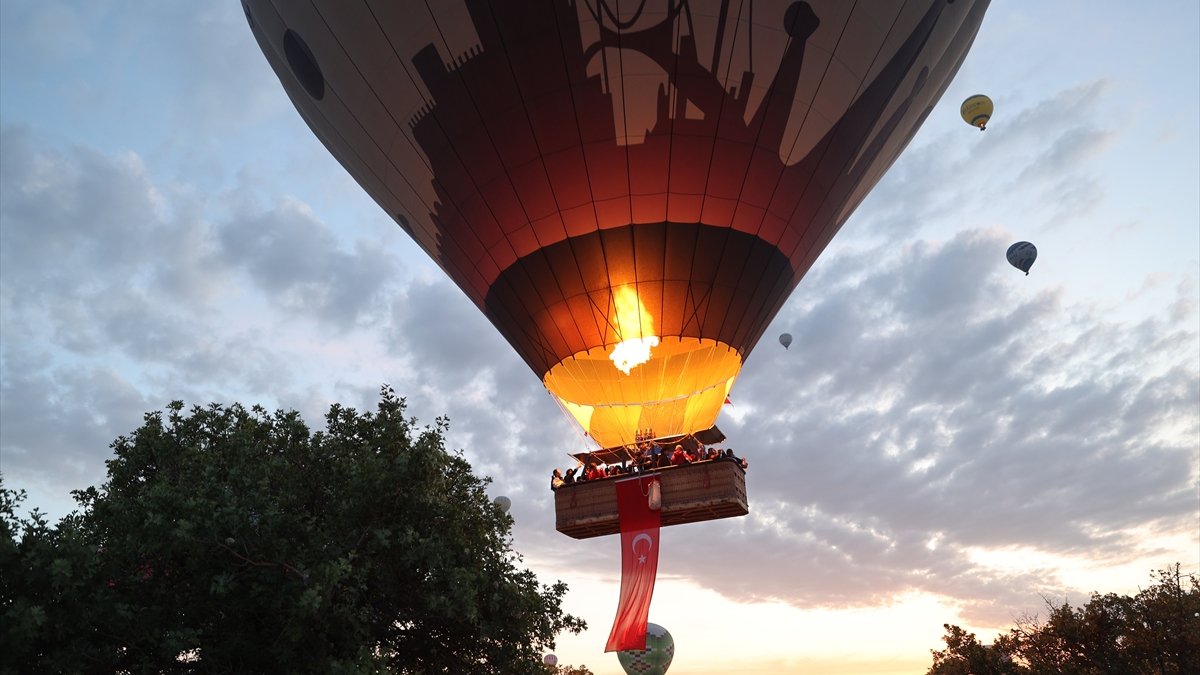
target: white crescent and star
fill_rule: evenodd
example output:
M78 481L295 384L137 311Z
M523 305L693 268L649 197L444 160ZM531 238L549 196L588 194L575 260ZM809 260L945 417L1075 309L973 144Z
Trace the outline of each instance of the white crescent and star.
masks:
M635 536L631 542L631 549L635 555L638 555L638 561L640 564L644 564L647 558L646 554L639 554L636 549L639 541L646 540L648 547L646 553L649 553L653 546L653 538L649 535L643 532Z

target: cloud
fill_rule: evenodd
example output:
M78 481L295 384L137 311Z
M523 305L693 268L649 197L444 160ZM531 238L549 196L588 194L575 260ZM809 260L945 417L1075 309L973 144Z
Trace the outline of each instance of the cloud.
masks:
M1063 289L1027 292L999 254L1012 236L1001 228L967 228L946 239L837 248L809 275L776 322L796 338L789 352L768 339L753 353L733 394L739 414L721 422L733 447L750 457L750 517L674 528L666 537L671 571L739 600L772 599L806 607L879 604L913 589L948 596L981 620L1006 621L1003 608L1038 605L1029 595L1054 589L1048 570L1003 571L979 562L978 552L1026 546L1051 555L1114 558L1129 550L1138 531L1168 533L1194 511L1197 368L1196 290L1184 282L1162 315L1122 322L1093 305L1070 304ZM82 146L60 151L26 128L3 128L3 397L5 469L13 477L77 488L96 480L110 440L137 427L141 414L177 397L191 403L243 401L300 408L315 427L332 401L371 409L380 383L392 383L426 425L442 414L450 418L449 447L461 448L478 472L495 478L494 491L511 495L523 544L530 553L604 575L612 572L605 541L568 542L555 532L547 477L582 441L530 371L460 291L442 277L402 279L398 262L381 241L350 240L294 198L266 198L241 185L207 200L191 186L158 184L131 152L109 155ZM1158 275L1146 283L1170 289L1173 277Z
M779 599L802 607L878 603L913 589L948 595L976 619L1003 623L1011 618L1006 607L1037 606L1036 593L1054 586L1053 576L1042 569L1015 574L972 563L971 550L1026 546L1055 555L1110 559L1127 553L1146 532L1179 531L1195 514L1198 377L1195 313L1182 323L1168 311L1136 323L1115 322L1096 307L1065 305L1062 292L1023 293L994 252L1008 245L1004 231L977 229L943 242L919 242L889 255L886 248L836 257L802 287L775 325L786 325L796 338L789 352L765 343L751 357L734 392L737 406L750 409L743 424L722 424L732 444L752 459L748 481L752 515L738 521L689 526L703 531L678 536L680 572L733 598Z
M1105 185L1098 177L1097 161L1128 131L1122 128L1109 128L1099 113L1112 95L1112 82L1096 80L1055 92L1022 108L1002 108L982 135L957 124L949 127L929 125L873 191L848 227L859 234L906 242L927 223L957 223L960 228L992 225L1013 214L1045 213L1038 223L1020 222L1021 229L1057 228L1093 213L1107 198ZM1010 99L1002 103L1019 106L1022 101Z
M6 484L39 483L52 485L58 492L59 503L32 505L55 510L68 508L67 491L98 483L104 477L104 461L111 457L110 443L120 435L131 431L141 424L142 412L154 407L134 385L114 369L94 366L55 368L48 363L45 355L12 346L6 341L2 359L3 377L0 381L0 406L3 410L3 422L0 426L0 443Z
M222 259L243 272L282 309L310 313L331 328L345 330L368 318L367 314L379 300L387 282L398 270L398 261L375 242L355 241L352 250L345 250L332 230L314 217L308 208L293 200L286 200L268 211L237 214L218 227L217 239Z
M177 223L163 204L168 197L153 184L138 156L131 153L107 155L81 145L62 152L53 149L27 128L6 125L0 131L0 217L0 265L4 267L5 281L0 300L8 319L4 332L29 337L40 330L58 346L80 354L92 353L113 342L139 357L170 355L172 345L195 330L195 320L219 285L220 267L203 241L202 228Z
M572 446L573 432L534 374L461 291L445 279L414 281L395 299L384 340L404 364L403 380L392 377L389 381L418 399L428 414L449 416L451 424L450 445L464 450L478 472L495 478L502 488L515 497L526 493L548 504L549 494L544 490L555 462L561 464L567 452L578 450L578 436Z
M208 196L190 186L156 181L135 152L105 153L81 144L63 149L29 127L0 126L0 258L4 279L0 294L5 469L59 483L65 490L79 488L80 471L63 469L93 459L86 474L94 476L112 439L137 427L141 414L177 398L200 403L248 394L272 401L291 398L291 390L312 377L296 370L296 352L310 347L290 343L289 327L301 326L331 335L342 334L382 313L388 279L398 271L397 260L379 244L363 240L343 242L301 205L283 198L264 208L241 187ZM37 435L38 426L57 418L53 431Z
M1197 384L1195 312L1124 322L1110 318L1101 307L1069 304L1062 289L1028 293L996 251L1005 249L1010 234L996 228L964 231L946 241L918 241L904 248L846 249L808 278L776 322L796 336L789 352L767 339L750 358L733 395L739 414L721 421L733 447L750 457L750 517L670 528L664 535L663 568L740 601L779 600L801 607L885 604L911 590L941 594L963 607L964 616L985 623L1006 623L1015 607L1040 607L1038 595L1093 590L1064 588L1051 568L999 569L979 560L977 552L1026 547L1052 555L1115 560L1128 553L1144 533L1177 531L1194 509ZM495 491L512 497L524 551L582 573L613 574L608 540L573 541L556 534L545 473L564 462L574 433L512 351L456 288L439 280L412 284L394 301L386 340L403 366L402 388L419 408L449 414L452 447L462 447L479 472L496 478Z
M5 125L0 131L0 143L5 149L0 168L5 223L4 232L6 245L4 264L13 266L15 282L32 278L39 282L21 290L35 293L51 278L57 285L78 283L81 275L67 264L75 261L102 262L117 266L127 265L141 253L127 244L134 242L152 244L153 224L157 219L160 200L137 155L107 156L85 147L77 147L65 154L44 149L28 128Z

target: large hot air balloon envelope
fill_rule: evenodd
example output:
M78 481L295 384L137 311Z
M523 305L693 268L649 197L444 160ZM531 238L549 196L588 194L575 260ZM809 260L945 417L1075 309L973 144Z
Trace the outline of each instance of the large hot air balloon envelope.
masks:
M1020 241L1011 245L1007 251L1006 257L1010 264L1028 275L1029 271L1037 256L1037 249L1032 243L1025 241Z
M653 623L647 623L646 650L629 650L616 652L619 662L628 675L664 675L669 668L673 659L675 648L673 638L669 632L661 626Z
M971 96L964 100L960 107L960 115L964 121L973 126L978 127L981 131L986 129L986 125L994 111L992 100L988 96L980 94Z
M506 496L498 496L493 501L493 503L501 512L506 513L510 510L512 504L511 499Z
M833 1L651 0L618 4L612 0L432 0L426 3L243 0L252 31L295 106L320 140L366 190L483 311L569 414L603 447L632 443L639 429L654 428L659 435L690 433L712 427L741 367L780 307L843 223L912 138L965 57L985 12L988 0Z
M791 333L784 333L779 336L779 341L781 345L785 348L785 350L789 348L793 340Z

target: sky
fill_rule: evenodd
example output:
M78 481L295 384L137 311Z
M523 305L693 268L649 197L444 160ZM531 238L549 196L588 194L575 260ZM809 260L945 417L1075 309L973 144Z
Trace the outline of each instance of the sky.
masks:
M1134 593L1167 564L1200 571L1200 7L1189 0L1142 3L994 1L961 71L910 146L836 236L750 355L719 422L732 447L748 457L749 516L665 529L651 620L668 628L678 645L672 673L922 673L948 622L990 638L1050 598L1082 605L1092 591ZM392 384L423 423L448 415L450 442L513 503L513 544L540 579L569 583L565 609L589 621L587 632L558 640L560 663L585 664L598 675L622 672L613 655L602 653L619 588L619 545L612 536L578 542L556 533L548 476L582 440L537 379L469 301L328 154L297 114L259 49L238 3L5 1L0 6L0 466L6 487L28 490L29 503L58 518L73 509L69 491L103 483L110 442L169 401L243 403L298 410L315 427L332 402L372 410L382 383ZM986 133L963 124L957 105L974 93L988 93L997 108ZM1028 277L1007 265L1004 252L1019 239L1035 242L1040 255ZM796 339L787 351L772 338L786 330Z

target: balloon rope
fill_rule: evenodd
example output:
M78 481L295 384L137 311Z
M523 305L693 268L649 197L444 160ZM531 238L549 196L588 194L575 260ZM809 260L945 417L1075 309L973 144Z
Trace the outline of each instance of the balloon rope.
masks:
M559 408L562 413L570 420L569 424L574 428L579 435L581 447L584 451L589 451L587 440L589 436L575 417L563 404L558 396L546 389L547 393Z

